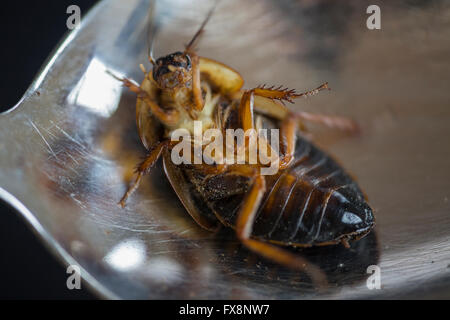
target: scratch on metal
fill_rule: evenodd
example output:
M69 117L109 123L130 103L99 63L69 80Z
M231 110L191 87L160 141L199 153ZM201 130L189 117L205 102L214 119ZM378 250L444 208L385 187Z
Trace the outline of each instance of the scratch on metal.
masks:
M28 119L29 122L37 132L39 135L41 137L48 148L48 149L53 155L58 161L59 159L56 155L56 154L53 150L50 145L42 134L33 122L32 120Z

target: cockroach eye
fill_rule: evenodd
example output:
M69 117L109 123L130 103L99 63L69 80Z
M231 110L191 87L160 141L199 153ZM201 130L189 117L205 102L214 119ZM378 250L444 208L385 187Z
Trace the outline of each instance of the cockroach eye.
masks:
M158 67L156 67L153 71L153 77L155 80L159 78L170 71L167 66L163 66L165 65Z

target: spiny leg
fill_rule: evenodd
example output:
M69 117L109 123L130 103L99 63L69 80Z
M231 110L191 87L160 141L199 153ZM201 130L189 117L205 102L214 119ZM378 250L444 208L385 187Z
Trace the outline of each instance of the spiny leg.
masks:
M278 88L276 89L258 87L245 92L242 97L239 108L240 123L244 131L254 128L254 95L264 97L270 99L286 99L286 97L294 91L290 90L286 90ZM295 143L298 125L298 118L292 113L288 112L288 115L284 117L280 127L280 137L281 143L280 164L279 169L284 169L290 164L293 159L295 150Z
M327 82L312 90L299 94L293 89L284 88L281 86L275 88L274 86L268 87L264 85L253 89L256 95L267 98L273 100L278 100L282 102L287 101L293 104L293 99L315 95L320 91L325 89L329 89Z
M298 94L294 90L278 87L279 88L261 86L255 89L254 88L255 95L257 95L261 98L255 99L254 109L259 112L279 120L284 120L287 116L292 116L292 112L285 106L274 101L275 100L293 102L293 99L304 97L307 97L318 94L322 90L329 89L327 82L314 89ZM303 125L303 121L308 121L324 125L331 128L335 128L355 133L359 132L359 126L354 120L343 117L331 115L317 114L302 111L300 112L294 112L298 120L298 125L301 129Z
M293 96L291 97L294 98L307 97L315 95L319 93L319 91L327 89L330 90L330 89L328 86L328 82L326 82L324 83L318 87L312 90L311 90L298 94L294 92Z
M142 177L147 174L157 161L161 155L164 149L168 147L170 141L166 140L161 142L154 147L146 158L137 168L137 175L135 180L129 187L121 199L119 203L122 207L125 207L125 203L128 198L138 187Z
M254 110L255 106L254 99L254 95L269 99L277 110L271 113L279 118L282 122L280 127L281 139L280 170L288 167L294 157L296 137L298 127L302 128L302 124L301 120L305 120L320 123L330 127L337 128L354 132L359 130L356 121L342 117L336 116L330 116L318 114L313 114L305 112L291 112L285 107L273 101L274 100L287 101L292 102L292 99L314 95L320 91L328 88L328 83L325 83L315 89L299 94L292 90L280 87L258 87L244 92L241 99L238 112L241 126L244 131L254 128Z
M359 131L359 126L354 120L347 118L339 116L319 114L304 112L296 112L298 119L306 121L315 122L326 126L332 128L336 128L338 129L355 133ZM302 97L307 97L315 95L319 93L319 91L326 89L330 90L327 82L312 90L299 94L294 93L293 97L294 99Z
M257 175L254 179L253 185L244 199L243 204L238 215L236 226L236 230L237 236L246 247L258 254L275 262L291 268L297 269L306 272L311 278L314 284L320 287L324 287L327 283L326 277L321 270L304 259L289 252L281 248L261 241L255 240L250 238L251 236L256 213L261 203L262 198L265 192L265 181L263 176Z
M255 108L262 113L276 118L280 120L284 120L292 113L286 107L274 102L274 100L294 102L291 100L302 96L314 94L323 89L328 88L326 83L319 87L306 93L298 94L293 90L281 87L282 86L276 88L263 86L258 87L245 91L242 95L239 107L239 113L240 123L244 131L253 127L253 113ZM255 104L255 96L266 98L269 103L263 104L259 109Z

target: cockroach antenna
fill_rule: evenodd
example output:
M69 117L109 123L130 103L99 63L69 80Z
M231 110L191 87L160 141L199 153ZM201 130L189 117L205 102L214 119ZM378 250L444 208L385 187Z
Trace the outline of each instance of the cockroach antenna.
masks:
M158 27L155 21L155 14L156 0L151 0L149 9L148 14L147 35L148 58L149 62L153 65L155 65L155 60L153 54L153 49L157 32L158 31Z
M204 29L206 25L210 19L212 15L220 0L216 0L213 6L208 13L205 19L199 29L194 35L190 42L187 44L184 52L185 54L192 50L196 43L196 42L200 37L204 31Z

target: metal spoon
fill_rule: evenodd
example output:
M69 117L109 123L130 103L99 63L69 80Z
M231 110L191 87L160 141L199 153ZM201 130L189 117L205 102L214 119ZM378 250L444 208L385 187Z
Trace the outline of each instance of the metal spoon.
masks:
M218 6L201 44L200 54L222 61L240 71L246 80L247 87L263 83L283 84L293 88L306 89L328 80L335 91L299 103L294 107L355 116L365 128L362 138L352 138L319 131L316 136L317 143L337 156L343 165L355 173L377 211L377 232L354 244L350 250L340 247L317 248L297 251L324 269L331 286L326 292L317 292L307 276L281 268L245 251L229 231L210 235L191 220L169 186L160 166L156 167L123 209L117 205L144 150L139 141L134 122L135 97L105 71L142 81L139 63L147 63L147 1L127 1L113 0L100 2L83 20L80 28L70 33L58 47L17 106L0 117L0 197L15 207L52 251L66 264L79 266L83 278L99 296L107 298L251 298L350 298L416 296L421 292L449 287L449 182L447 137L449 133L448 92L438 79L449 79L448 43L430 31L427 50L417 44L427 27L443 32L445 20L428 23L437 7L418 7L421 19L414 19L416 12L405 6L392 6L381 31L369 31L360 22L366 17L364 4L357 2L344 6L326 6L319 12L314 5L297 1L224 1ZM210 2L158 0L155 24L159 25L155 54L162 55L178 50L187 42L210 7ZM370 265L380 267L382 290L369 290L366 281ZM411 66L422 53L425 61L418 66L422 79ZM441 12L449 12L450 6L442 4ZM433 63L427 60L434 52Z

